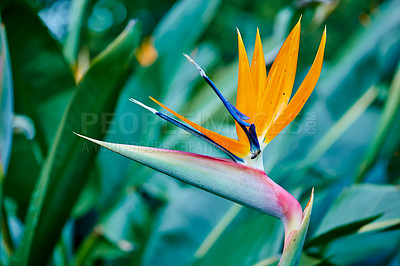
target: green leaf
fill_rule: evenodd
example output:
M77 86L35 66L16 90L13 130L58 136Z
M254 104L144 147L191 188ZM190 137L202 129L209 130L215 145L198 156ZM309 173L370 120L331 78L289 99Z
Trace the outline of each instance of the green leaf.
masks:
M129 251L136 250L144 247L139 247L139 238L143 236L141 234L145 235L144 228L150 224L147 207L136 191L131 191L126 193L125 197L120 202L114 206L114 209L101 218L100 226L104 235L117 246L119 246L125 251Z
M106 259L120 259L129 255L133 252L130 249L127 251L122 248L111 241L104 236L100 228L96 228L85 240L80 248L77 253L77 258L69 265L77 265L75 266L84 265L93 265L97 260L101 258Z
M9 55L6 34L4 26L1 22L1 16L0 18L0 86L0 115L1 113L0 122L0 145L1 149L0 154L0 171L2 174L6 174L10 155L11 151L12 135L13 104L13 89L11 71ZM0 180L0 203L1 205L2 181L2 177Z
M227 228L238 215L241 210L242 210L242 206L241 205L233 204L229 210L222 218L209 234L207 236L201 244L195 253L195 257L198 258L204 257L206 254L219 238L225 231Z
M363 114L376 98L378 95L378 89L374 86L373 86L365 92L343 115L343 116L330 127L328 131L318 142L310 151L301 163L309 167L310 166L318 161L337 141L350 126Z
M9 216L5 205L4 200L0 206L0 217L1 215L0 224L0 263L3 265L8 265L9 259L14 250L14 240L12 236L11 235L11 229L10 231L11 226ZM0 178L2 174L0 171Z
M205 192L193 187L188 186L181 189L169 200L161 214L157 218L146 248L143 261L143 265L154 265L161 261L166 265L189 265L193 258L194 253L208 233L232 204L228 201ZM237 207L241 208L240 205L234 204Z
M278 177L280 175L286 176L279 171L292 171L290 180L284 180L288 183L302 182L302 181L310 171L310 170L332 147L355 122L359 119L362 114L364 114L378 96L378 89L374 86L372 86L360 97L357 100L324 134L320 137L315 145L310 149L308 146L302 149L309 149L309 152L305 154L305 156L296 160L285 169L285 167L276 169ZM308 187L312 186L311 182ZM354 159L351 158L347 160Z
M71 7L69 15L70 16L70 20L67 37L64 48L64 54L66 59L67 59L71 66L75 66L77 60L80 43L81 35L81 29L82 31L84 21L87 15L88 7L90 1L86 0L75 0L71 2Z
M15 134L13 137L12 149L9 167L4 184L5 190L5 195L13 198L18 204L18 215L23 218L29 205L29 201L37 179L37 175L39 174L43 160L37 142L27 139L24 134ZM24 164L24 168L20 166Z
M367 220L382 215L373 222L365 225L352 234L345 234L339 238L333 238L326 241L320 255L323 256L332 256L332 262L341 265L346 265L363 262L363 260L368 260L375 257L379 254L396 254L399 243L400 232L395 230L398 226L400 215L399 211L400 207L400 191L399 187L392 185L380 185L365 184L361 185L354 185L347 189L338 197L322 220L320 225L313 237L314 239L328 235L331 231L343 229L347 229L355 225L363 223ZM344 232L338 232L339 235Z
M389 39L395 38L399 43L399 34L400 16L398 16L400 9L400 3L397 1L388 1L379 6L379 12L372 13L370 24L366 27L360 25L358 30L351 37L349 42L344 44L328 75L324 76L319 84L319 88L325 93L327 100L327 105L331 113L334 117L338 117L364 92L373 85L379 83L384 76L393 71L397 63L399 51L399 45L395 47L397 51L390 54L384 62L384 65L380 64L381 46Z
M283 227L279 221L268 216L260 214L246 208L241 208L240 212L234 218L218 237L209 249L204 251L200 249L195 254L196 258L195 265L209 265L213 264L220 265L251 265L263 259L277 254L281 251L281 247L284 235ZM220 254L229 254L229 256L223 256Z
M303 252L301 255L298 265L303 266L318 265L333 266L335 265L329 262L329 258L323 258L315 254L310 254ZM280 254L279 254L272 256L256 263L252 266L277 266L279 262Z
M24 1L11 1L1 12L6 29L10 50L11 64L13 68L13 76L15 100L15 113L23 114L31 118L34 122L36 134L35 138L39 143L43 157L47 154L48 148L56 133L57 126L62 117L64 111L75 87L75 82L66 60L64 58L58 43L52 36L36 13Z
M356 182L361 183L364 177L367 172L372 166L374 162L377 158L382 147L386 140L395 119L398 114L400 103L400 60L398 67L390 88L386 103L381 116L375 135L373 139L370 143L367 151L359 168L356 178Z
M399 230L390 231L375 233L355 234L339 238L331 242L322 249L321 256L330 258L330 262L336 265L365 265L371 263L374 265L385 265L387 261L397 254L398 254L398 250L400 234Z
M143 251L144 247L140 245L147 239L140 239L146 236L150 224L147 207L145 203L135 191L125 191L125 196L119 203L115 205L113 209L101 217L99 223L95 226L95 230L84 241L79 248L75 258L74 259L74 265L88 264L94 257L101 258L107 258L111 257L113 252L99 252L99 244L105 240L98 238L99 234L115 247L114 249L119 248L121 256L127 256L127 253L133 253L138 254L140 250Z
M87 146L72 134L72 130L79 130L101 138L105 133L107 127L100 120L96 122L88 120L88 115L95 119L100 119L101 115L113 111L121 88L129 72L131 60L139 40L140 27L136 21L131 21L122 34L97 57L93 61L87 73L79 84L76 92L71 100L58 129L57 134L45 163L42 169L32 197L23 238L19 249L13 258L14 263L27 265L29 259L29 264L45 264L51 253L65 223L89 174L93 167L91 167L96 150Z
M192 67L182 55L184 53L190 53L195 47L196 43L212 20L217 13L220 4L219 0L215 1L209 0L205 1L199 0L181 0L176 3L162 19L154 30L153 36L154 40L154 46L158 54L157 60L150 66L139 71L127 85L126 91L124 93L128 98L139 93L143 87L146 87L146 94L142 95L143 97L163 95L161 97L166 97L166 91L170 95L181 94L182 86L171 86L171 84L180 73L177 73L178 68L184 64L186 67L180 67L182 71L187 70L187 65ZM124 104L121 113L132 109L132 104L128 102ZM197 70L193 69L194 76L198 78ZM134 97L140 100L140 98Z
M376 257L379 253L388 255L396 252L396 248L399 244L399 232L395 229L399 227L400 215L398 211L400 207L400 191L398 187L390 185L377 185L365 184L363 185L354 185L343 192L337 199L322 220L320 225L310 242L310 245L317 244L323 244L322 248L319 255L326 257L332 257L332 262L341 265L347 265L369 260L375 257L379 262L385 259Z
M338 226L334 228L329 231L322 234L306 242L305 248L309 248L315 246L324 245L337 238L356 233L359 230L364 226L369 224L377 219L383 215L377 215L375 216L359 220L340 226Z
M317 237L337 227L356 222L361 220L370 218L379 215L383 215L375 222L380 222L400 217L400 213L398 211L400 208L400 191L398 187L390 185L379 185L365 184L363 185L354 185L344 191L337 199L327 213L321 223L318 229L313 237Z
M11 154L12 138L13 100L13 92L11 71L8 48L5 29L0 17L0 148L0 223L0 247L0 263L6 263L6 259L8 259L8 254L13 248L12 243L8 237L8 222L5 209L4 208L5 176L8 170L9 161Z
M380 222L373 223L371 224L367 224L362 227L358 230L358 233L375 232L383 231L398 230L400 227L400 218L396 218L388 220L387 220Z
M182 53L189 53L192 51L187 51L188 49L192 49L194 43L199 37L215 16L220 4L219 0L215 1L209 0L204 1L202 0L181 0L174 5L158 25L154 31L154 45L159 54L161 81L166 87L172 80L173 74L183 60ZM171 30L172 28L177 30Z

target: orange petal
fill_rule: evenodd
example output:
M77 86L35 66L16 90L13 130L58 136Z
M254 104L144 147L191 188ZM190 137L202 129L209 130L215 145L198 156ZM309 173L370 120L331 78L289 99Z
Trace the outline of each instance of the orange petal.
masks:
M257 32L254 51L252 59L251 68L251 73L254 89L254 91L255 99L259 99L259 98L262 94L265 88L267 80L267 76L265 62L264 54L259 32L259 30L257 27ZM254 102L253 104L255 105L258 103Z
M219 134L213 131L207 129L193 122L181 115L172 110L161 103L154 98L150 97L153 101L176 116L177 117L194 128L213 140L214 141L231 152L240 157L243 157L250 153L250 149L249 146L239 142L239 141Z
M300 19L289 35L282 46L272 66L268 76L267 86L259 101L258 106L259 110L257 114L256 126L260 135L264 135L276 118L286 106L291 95L296 72L299 45L300 35Z
M237 30L238 36L239 63L238 86L236 104L236 108L244 114L251 118L253 117L256 111L256 99L253 85L252 80L251 72L247 55L239 30ZM243 142L247 142L247 137L237 122L235 122L236 126L236 130L239 140ZM246 122L252 123L251 120Z
M312 92L317 83L321 72L323 61L324 52L326 40L326 28L325 28L320 44L317 54L313 63L307 75L300 86L296 93L282 113L276 120L274 124L270 128L267 133L264 143L268 143L284 128L296 117L302 108Z

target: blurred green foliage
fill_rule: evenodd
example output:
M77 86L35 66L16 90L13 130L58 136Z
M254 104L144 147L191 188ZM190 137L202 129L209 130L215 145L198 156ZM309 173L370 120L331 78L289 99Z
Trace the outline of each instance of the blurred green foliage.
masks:
M235 0L127 1L47 0L1 1L0 54L0 208L0 264L29 265L105 264L120 265L268 265L277 263L282 246L283 229L279 221L191 187L79 139L73 131L114 142L176 149L211 155L223 156L217 150L174 128L129 102L130 96L149 104L148 96L152 96L207 127L229 135L234 131L234 122L227 118L219 101L199 78L195 69L183 58L182 53L191 54L228 98L234 102L237 82L237 39L235 26L239 28L250 56L257 26L262 36L267 67L271 64L281 44L299 17L303 16L298 68L295 89L305 75L314 58L324 26L328 33L323 71L313 94L298 118L267 147L266 173L305 204L311 188L315 187L315 200L309 233L300 264L375 265L399 265L400 227L400 136L400 81L400 1L353 0L243 1Z

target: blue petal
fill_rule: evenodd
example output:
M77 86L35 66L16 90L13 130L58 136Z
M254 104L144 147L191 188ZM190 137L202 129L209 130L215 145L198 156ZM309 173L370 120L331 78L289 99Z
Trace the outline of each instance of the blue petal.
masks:
M128 99L132 102L137 104L148 110L154 114L167 121L175 125L193 135L203 140L222 151L226 154L235 162L240 161L240 162L244 162L245 161L241 158L235 155L228 150L217 143L202 133L192 128L177 120L150 107L132 98Z
M243 159L235 155L228 150L223 147L202 133L192 128L173 118L165 114L158 112L154 113L161 118L188 132L189 133L203 140L222 151L227 155L234 161L236 162L238 161L243 162Z
M250 118L249 117L242 113L227 100L217 88L213 82L212 82L208 76L204 75L205 76L202 76L205 80L215 92L221 100L225 106L235 119L235 120L247 120ZM247 123L243 125L250 126L250 124L244 121L241 122ZM238 119L235 116L235 114L238 118Z
M185 54L183 55L192 63L193 63L199 72L200 76L204 78L205 80L210 86L221 100L229 112L238 123L242 126L249 126L251 125L247 122L243 120L249 120L249 117L242 113L233 106L222 94L217 88L215 85L206 74L204 70L192 59L189 56Z
M251 142L252 142L251 144L256 151L260 150L260 145L258 141L258 138L256 133L256 129L254 124L250 124L252 125L249 128L250 136L252 140Z

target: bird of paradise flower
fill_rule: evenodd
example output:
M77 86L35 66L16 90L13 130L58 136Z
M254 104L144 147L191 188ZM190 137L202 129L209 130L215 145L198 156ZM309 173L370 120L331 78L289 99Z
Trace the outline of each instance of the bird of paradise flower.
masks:
M186 152L120 144L108 143L77 134L77 135L107 148L129 158L166 174L210 192L277 218L281 219L285 227L285 239L284 248L279 265L292 265L298 263L308 227L313 200L313 191L309 202L303 212L299 202L289 193L273 181L264 173L262 159L264 149L280 131L284 129L298 114L309 97L317 83L322 67L326 38L326 29L324 30L317 54L309 71L294 96L290 100L296 72L300 35L300 19L283 44L267 76L263 50L258 29L257 32L254 52L250 66L241 36L238 30L239 68L238 86L236 107L230 103L222 94L200 66L187 55L187 59L195 65L201 76L215 92L235 120L236 130L238 139L233 139L204 128L172 110L153 98L152 100L176 116L178 120L143 104L134 99L129 100L140 105L165 120L200 138L226 153L229 159L207 156Z

